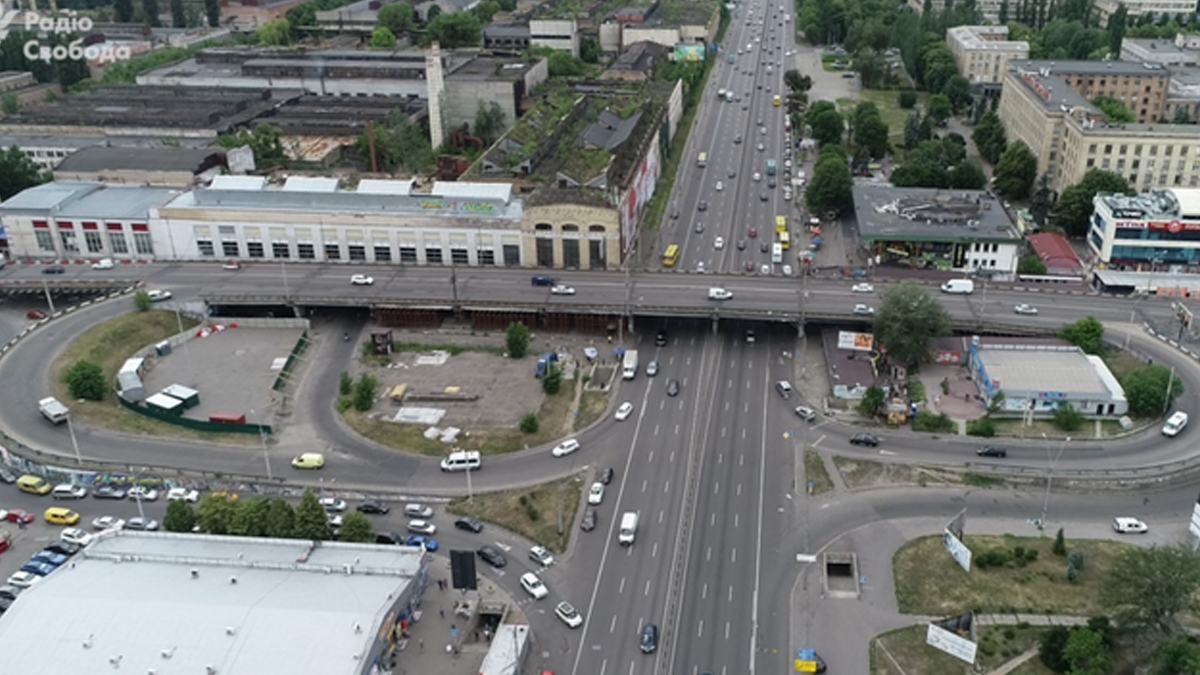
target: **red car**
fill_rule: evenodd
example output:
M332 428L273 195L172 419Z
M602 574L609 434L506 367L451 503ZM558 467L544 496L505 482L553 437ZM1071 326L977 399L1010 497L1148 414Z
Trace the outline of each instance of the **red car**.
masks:
M47 317L47 313L37 310L29 310L26 315L27 319L34 320L41 320Z
M6 511L0 510L0 514L3 514L3 520L13 523L21 523L30 524L35 521L35 516L27 511L20 509L15 509Z
M753 239L757 237L758 232L756 228L752 227L748 229L748 234L749 238Z

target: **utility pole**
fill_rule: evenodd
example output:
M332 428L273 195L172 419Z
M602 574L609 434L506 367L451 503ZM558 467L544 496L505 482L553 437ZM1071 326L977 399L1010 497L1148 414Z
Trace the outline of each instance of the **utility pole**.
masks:
M1039 529L1044 529L1048 510L1048 505L1051 489L1053 473L1059 459L1065 450L1066 445L1073 439L1069 436L1063 440L1058 452L1051 461L1049 454L1050 450L1047 446L1047 455L1049 462L1047 470L1045 493L1041 512L1041 516L1038 522ZM1045 440L1050 441L1044 432L1042 435Z

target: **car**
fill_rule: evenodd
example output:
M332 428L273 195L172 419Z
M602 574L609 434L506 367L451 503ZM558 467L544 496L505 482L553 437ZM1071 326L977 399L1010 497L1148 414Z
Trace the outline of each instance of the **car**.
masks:
M702 212L708 210L708 204L706 200L700 200L697 206L697 210Z
M414 520L410 520L407 525L408 531L419 534L432 535L436 534L437 529L435 524L423 519L418 519Z
M801 405L803 406L797 406L794 410L795 414L802 419L810 422L815 421L817 414L813 408Z
M396 532L381 531L376 533L375 543L386 545L403 545L406 540L405 536Z
M760 269L760 274L765 275L770 275L771 271L770 265L763 263Z
M656 624L649 623L643 626L640 635L640 648L643 653L649 654L656 651L658 643L658 628Z
M411 535L405 539L405 545L423 547L426 551L433 552L439 550L439 544L436 538L418 535Z
M326 512L326 517L329 527L336 531L340 529L344 524L343 517L339 514L330 512Z
M768 181L767 185L769 189L775 189L777 185L775 179L771 178L772 179L768 179Z
M724 249L725 241L723 237L718 236L714 240L714 249L719 250Z
M990 446L985 446L977 449L977 455L983 457L1005 458L1007 456L1007 452L1005 448Z
M404 510L406 516L412 518L427 520L433 517L433 509L427 505L419 503L407 503Z
M360 513L378 515L387 515L390 511L390 506L383 502L376 500L367 500L356 506L356 510Z
M59 265L54 265L43 268L41 271L42 274L49 275L61 275L65 273L65 268Z
M477 519L469 517L460 517L454 521L454 526L458 529L478 534L483 530L483 524Z
M63 541L60 541L52 543L46 546L44 550L50 552L69 557L73 556L83 548L82 544Z
M298 469L319 469L325 466L325 459L322 453L303 453L295 457L291 461L291 466Z
M22 591L32 586L41 580L41 576L25 571L19 571L10 575L6 581L6 585L22 589Z
M863 304L856 304L853 309L853 313L857 315L874 315L875 311L873 307Z
M851 291L855 293L873 293L874 289L873 285L869 283L857 283L852 286Z
M552 451L552 456L557 457L563 457L573 453L581 448L581 445L576 438L569 438L559 443Z
M666 391L667 395L673 397L678 396L680 389L680 382L676 379L670 379L667 384Z
M127 492L127 497L130 499L144 501L156 501L159 496L158 490L144 486L132 486Z
M874 434L862 432L856 434L850 438L849 442L853 445L869 447L877 447L882 440Z
M763 143L759 143L758 145L757 143L756 150L760 152L765 151L765 147Z
M50 507L43 512L44 519L47 523L57 525L74 525L79 522L81 517L79 513L63 507Z
M714 187L715 191L723 191L724 187L723 182L719 180L717 180Z
M745 332L745 339L747 343L756 343L756 335L754 329L747 329Z
M1127 533L1144 534L1148 532L1148 526L1142 521L1132 517L1115 517L1113 520L1113 528L1118 533Z
M223 270L232 271L236 271L241 269L243 267L239 261L231 261L223 264L222 267Z
M736 176L736 170L730 170L726 176L730 179L734 179Z
M521 587L535 599L543 599L548 595L548 591L546 587L537 575L531 572L527 572L521 575L519 580Z
M581 531L590 531L594 530L597 524L597 513L595 509L588 508L585 511L580 524Z
M733 141L734 144L741 144L743 140L743 138L741 134L740 134L736 136L735 137Z
M728 300L733 298L733 294L729 291L720 287L713 287L708 289L708 299L713 300Z
M656 332L655 338L655 342L656 346L666 346L668 342L668 337L666 332L662 330Z
M694 224L694 232L698 234L703 233L704 229L704 225L701 221Z
M32 557L30 561L44 562L54 566L58 567L67 562L69 556L49 550L44 549Z
M355 274L350 277L350 283L353 285L373 285L374 281L373 277L362 274Z
M752 174L752 180L756 182L760 182L762 177L760 173L756 172Z
M169 300L172 296L172 292L159 289L153 289L146 292L147 296L151 302L159 302Z
M760 135L765 135L767 132L766 128L764 127L760 127L759 129Z
M782 274L786 276L792 276L793 270L790 264L783 264L781 270L782 268Z
M737 249L740 250L745 250L747 245L745 240L743 239L742 239L737 242Z
M98 499L103 499L122 500L126 498L127 494L125 489L117 486L107 485L96 487L92 494L93 498Z
M5 584L0 586L0 599L4 599L10 601L14 601L18 595L22 592L23 588L11 585Z
M562 284L553 285L550 290L551 294L560 295L575 295L576 291L573 287Z
M646 371L646 375L649 377L653 377L657 375L659 369L657 361L651 361L647 364Z
M115 267L114 261L110 258L104 258L92 264L91 267L94 270L109 270Z
M598 482L594 482L589 489L588 499L588 503L592 505L598 505L602 503L605 491L605 487L603 483Z
M57 567L46 562L42 562L34 560L30 560L20 567L20 571L29 573L43 577L48 575L57 569Z
M763 190L760 194L760 201L761 201L765 202L769 200L768 192L764 191Z
M507 564L507 558L496 548L490 545L486 545L477 549L477 555L494 568L504 568Z
M763 240L760 244L760 252L766 253L770 251L770 242Z
M87 496L87 489L81 486L64 483L55 486L51 492L52 498L56 500L71 500L82 499Z
M65 543L76 544L74 545L85 546L92 541L93 535L81 529L70 527L63 529L60 533L60 540Z
M562 601L557 604L554 611L556 616L561 620L570 628L577 628L583 624L583 618L575 607L568 602Z
M98 530L118 529L123 529L126 524L126 520L110 515L103 515L92 520L92 527Z
M1038 315L1038 309L1030 304L1022 303L1014 306L1014 313L1021 315Z
M32 320L41 320L47 318L47 314L39 310L31 310L26 313L26 318Z
M699 273L704 273L705 271L705 262L701 261L697 263L696 267L696 271Z
M547 567L554 564L555 560L549 551L544 547L536 545L530 548L529 554L530 559L542 566Z
M619 421L624 421L633 413L633 404L627 401L622 403L618 408L615 414L615 419Z
M328 512L344 512L348 507L347 502L343 499L332 497L323 497L318 500L318 502L323 509Z
M199 492L194 489L190 489L182 487L176 487L169 490L166 497L168 501L181 501L191 503L196 503L199 499Z
M757 228L753 227L750 227L747 232L748 237L751 239L757 238L758 234Z
M134 517L125 522L124 530L141 531L157 531L159 528L159 524L156 520L140 517Z
M606 467L606 468L598 471L597 474L596 480L606 485L611 484L615 474L613 467Z

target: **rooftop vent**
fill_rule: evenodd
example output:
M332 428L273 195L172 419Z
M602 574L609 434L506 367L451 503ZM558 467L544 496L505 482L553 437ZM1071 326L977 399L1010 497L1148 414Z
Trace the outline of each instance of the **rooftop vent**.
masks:
M113 656L108 659L109 663L114 667L114 669L119 667L123 657L120 655L116 655L118 656Z
M89 634L88 638L82 642L82 647L85 649L89 649L93 646L94 634Z
M170 659L173 655L177 647L173 646L169 648L161 650L160 654L163 659Z
M227 626L225 629L225 634L229 636L232 636L236 634L236 629L232 626Z
M231 585L235 585L239 582L236 576L230 576L229 578L229 582Z
M190 575L192 579L198 579L199 574L198 569L194 568L193 567L190 571Z
M213 665L210 664L205 666L205 671L207 675L216 675L217 671Z

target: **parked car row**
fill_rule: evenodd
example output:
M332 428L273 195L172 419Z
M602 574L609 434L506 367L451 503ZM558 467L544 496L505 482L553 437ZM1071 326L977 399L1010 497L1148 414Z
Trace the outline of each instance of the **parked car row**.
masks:
M23 591L34 585L66 563L77 553L91 542L92 535L75 528L68 528L61 531L59 541L50 544L34 555L15 572L7 578L4 585L0 586L0 616L8 609Z

